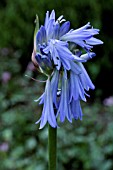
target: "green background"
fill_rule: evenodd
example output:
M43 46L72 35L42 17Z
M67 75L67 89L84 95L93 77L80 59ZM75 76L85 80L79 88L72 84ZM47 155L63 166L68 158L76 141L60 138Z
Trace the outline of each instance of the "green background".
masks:
M44 77L34 70L31 64L31 56L33 48L33 35L35 26L34 22L36 14L38 14L40 21L40 25L44 23L45 14L47 10L55 9L56 13L56 18L63 14L65 19L71 21L71 28L77 28L82 26L89 22L96 28L100 28L100 34L96 37L104 41L104 45L97 46L92 50L96 52L96 57L86 63L85 66L92 80L96 87L95 91L90 91L91 96L87 103L81 103L82 105L84 116L82 121L73 121L73 123L66 122L60 125L61 126L58 130L58 169L65 170L113 170L113 98L108 98L113 95L113 75L112 77L113 69L113 11L113 0L104 1L106 0L97 1L99 0L40 0L1 0L0 3L0 170L43 170L47 169L47 136L48 138L47 126L42 130L37 129L39 126L34 124L41 115L41 108L33 100L38 98L43 91L44 87L43 82L42 84L25 77L26 74L36 78L44 80Z

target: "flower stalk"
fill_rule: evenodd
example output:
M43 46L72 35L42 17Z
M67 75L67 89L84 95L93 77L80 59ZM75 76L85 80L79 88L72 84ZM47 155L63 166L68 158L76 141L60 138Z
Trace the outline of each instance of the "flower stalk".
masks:
M48 162L49 170L56 170L57 162L57 128L52 128L48 123L48 134L49 132L48 137L48 149L49 155Z

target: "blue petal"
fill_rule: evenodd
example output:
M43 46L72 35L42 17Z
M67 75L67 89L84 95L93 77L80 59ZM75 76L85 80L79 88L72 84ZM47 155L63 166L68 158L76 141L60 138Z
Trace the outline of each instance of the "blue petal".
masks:
M92 50L90 49L94 47L92 46L87 44L83 41L79 40L70 40L73 42L85 49L89 51Z
M73 97L75 99L73 100L78 100L79 98L79 88L77 76L73 74L75 73L71 72L70 75L70 101L71 103ZM76 77L76 78L75 79L75 77Z
M60 113L60 121L63 122L64 122L65 118L67 118L69 122L72 122L71 113L69 102L69 92L68 79L65 79L65 74L64 72L62 79L62 83L61 94L59 106L57 113L57 117Z
M86 32L90 34L90 35L94 35L99 34L99 29L96 29L93 28L89 29L83 31Z
M91 33L90 35L89 32L83 32L79 33L79 34L74 31L70 32L72 33L68 33L64 35L60 38L60 40L67 41L72 41L73 42L77 40L86 40L92 37Z
M54 27L53 35L53 39L59 39L59 33L60 25L58 24L57 23Z
M65 44L60 41L57 41L55 45L56 48L60 57L61 58L70 60L74 60L74 58L72 54L68 48L67 45L67 43L65 43Z
M45 91L44 104L41 118L36 122L36 124L40 122L40 128L38 129L42 129L45 125L47 122L48 121L50 125L54 128L58 127L57 126L56 117L54 111L52 97L51 90L51 86L49 78L46 83Z
M36 45L41 44L42 44L42 39L40 29L36 35Z
M54 24L55 22L55 11L53 9L51 13L49 17L49 11L47 11L45 19L45 24L44 25L47 30L48 24L50 21L50 20L54 20Z
M72 70L75 74L79 75L77 74L81 74L81 70L80 66L76 63L72 61L70 61L71 68L71 72Z
M79 57L85 60L88 60L96 56L97 55L93 52L88 52L88 53L82 55Z
M65 34L69 31L70 26L70 22L68 21L63 24L62 25L60 28L59 37L63 36Z
M41 118L36 122L37 125L40 121L40 125L39 129L42 129L46 124L48 119L47 116L48 116L46 110L46 105L44 104ZM44 100L44 102L45 102L45 101Z
M64 69L69 70L71 69L70 61L63 58L60 59L64 68Z
M71 54L73 53L68 49L68 44L65 42L64 42L57 40L53 40L53 39L48 42L48 46L43 50L45 53L49 53L49 50L54 61L55 64L57 60L58 63L57 59L56 61L57 58L61 60L62 64L63 65L65 69L70 70L71 66L70 65L70 61L75 61L73 60L81 62L86 62L86 60L81 58L76 55Z
M87 40L86 39L86 43L92 45L97 45L102 44L104 43L100 40L96 38L93 37L91 38Z
M82 120L82 117L83 115L80 103L80 101L78 100L74 101L76 100L72 100L71 105L71 111L73 116L75 120L79 119Z
M51 55L51 60L53 60L55 67L56 65L57 70L60 70L61 65L61 61L59 57L59 55L54 45L50 42L48 46L43 50L45 53L49 53L50 51Z
M51 68L52 70L52 65L51 61L49 57L45 55L43 55L43 58L38 52L35 57L36 60L39 66L40 66L43 71L45 71L45 72L50 70Z
M34 100L35 102L39 102L39 104L43 104L44 102L45 93L42 94L38 99ZM39 101L40 101L40 102Z
M90 24L89 23L84 26L78 29L74 30L72 30L62 36L61 36L60 40L65 41L73 42L79 45L83 48L89 50L94 46L90 46L87 44L94 45L102 44L102 41L97 39L93 38L93 36L99 33L99 29L96 29L92 28L88 29L89 26L90 28Z
M47 27L46 31L47 35L47 39L48 41L51 37L52 39L53 34L54 24L54 19L51 19L48 24Z
M44 26L41 26L41 27L37 34L36 35L36 45L41 44L42 44L42 43L47 41L46 38L46 31Z
M80 99L86 102L86 100L85 96L86 92L85 93L84 88L81 82L80 83L80 78L79 80L79 93Z
M82 63L79 63L80 66L82 70L82 74L79 75L80 79L80 80L82 83L83 87L87 90L89 90L89 88L94 89L95 87L92 82L89 76Z
M84 101L86 101L84 87L83 88L81 81L80 83L79 75L77 75L72 72L70 72L70 103L73 97L75 101L76 100L80 99Z
M56 70L53 75L51 82L51 86L52 96L53 103L54 103L56 108L58 108L57 95L58 86L59 78L59 71Z
M75 30L75 31L79 33L80 32L87 29L87 28L91 27L90 22L87 23L87 24Z
M61 65L61 61L58 54L57 50L54 48L53 49L53 50L51 54L53 58L54 64L56 66L57 70L60 70Z
M55 11L53 9L50 15L50 20L53 19L55 20Z
M47 46L43 49L44 53L48 54L50 50L50 46L49 45Z
M57 42L56 40L55 46L60 57L61 58L67 60L65 59L69 60L73 61L73 60L81 62L85 62L85 60L77 56L72 54L72 53L68 48L67 43L63 43L63 42L58 40Z
M40 30L41 34L42 42L46 42L47 41L46 37L47 39L46 35L46 31L44 26L41 26Z
M47 11L45 20L45 24L44 25L46 29L49 21L49 11Z

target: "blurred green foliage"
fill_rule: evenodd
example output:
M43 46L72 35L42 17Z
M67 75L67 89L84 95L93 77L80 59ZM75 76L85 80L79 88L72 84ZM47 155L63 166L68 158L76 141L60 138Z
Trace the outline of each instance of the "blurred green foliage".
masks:
M89 100L87 104L82 103L83 107L84 117L82 122L78 121L72 123L72 125L66 121L58 130L58 169L64 170L68 169L73 170L113 170L113 132L112 134L113 127L113 106L105 106L100 99L113 94L112 74L113 70L112 64L113 62L113 47L112 49L113 41L112 39L113 35L113 24L110 19L113 17L113 0L103 1L93 0L94 1L86 0L78 0L74 1L66 0L25 0L27 1L19 0L1 0L0 3L0 104L1 102L0 111L0 170L45 170L47 166L47 139L48 135L46 126L43 130L38 130L38 126L34 124L40 116L41 112L41 108L33 100L39 97L43 90L44 84L33 81L25 76L25 74L29 75L38 79L44 79L33 67L30 61L33 45L34 22L36 14L38 14L40 19L40 24L43 24L46 11L49 10L55 9L57 18L62 13L66 19L71 21L71 26L76 28L85 24L90 21L93 26L99 28L101 31L98 37L104 41L104 45L100 47L97 47L93 50L97 53L97 57L96 57L87 63L85 65L90 74L93 81L96 85L96 90L90 96L94 98Z

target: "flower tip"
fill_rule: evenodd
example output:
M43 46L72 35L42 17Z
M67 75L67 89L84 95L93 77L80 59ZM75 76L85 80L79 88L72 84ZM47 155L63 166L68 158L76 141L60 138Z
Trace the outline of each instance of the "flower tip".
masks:
M38 99L37 99L35 100L34 101L34 102L38 102Z
M93 51L91 54L91 58L95 57L96 55Z
M55 12L54 8L51 13L55 13Z
M39 18L37 14L36 13L36 18L34 22L36 23L39 22Z
M34 123L37 124L39 123L41 119L39 119L39 120Z
M39 131L40 130L44 127L39 127Z
M52 19L55 19L55 10L53 9L50 15L51 20Z
M100 44L104 44L104 42L100 40Z
M95 88L95 86L93 84L91 88L93 91Z

